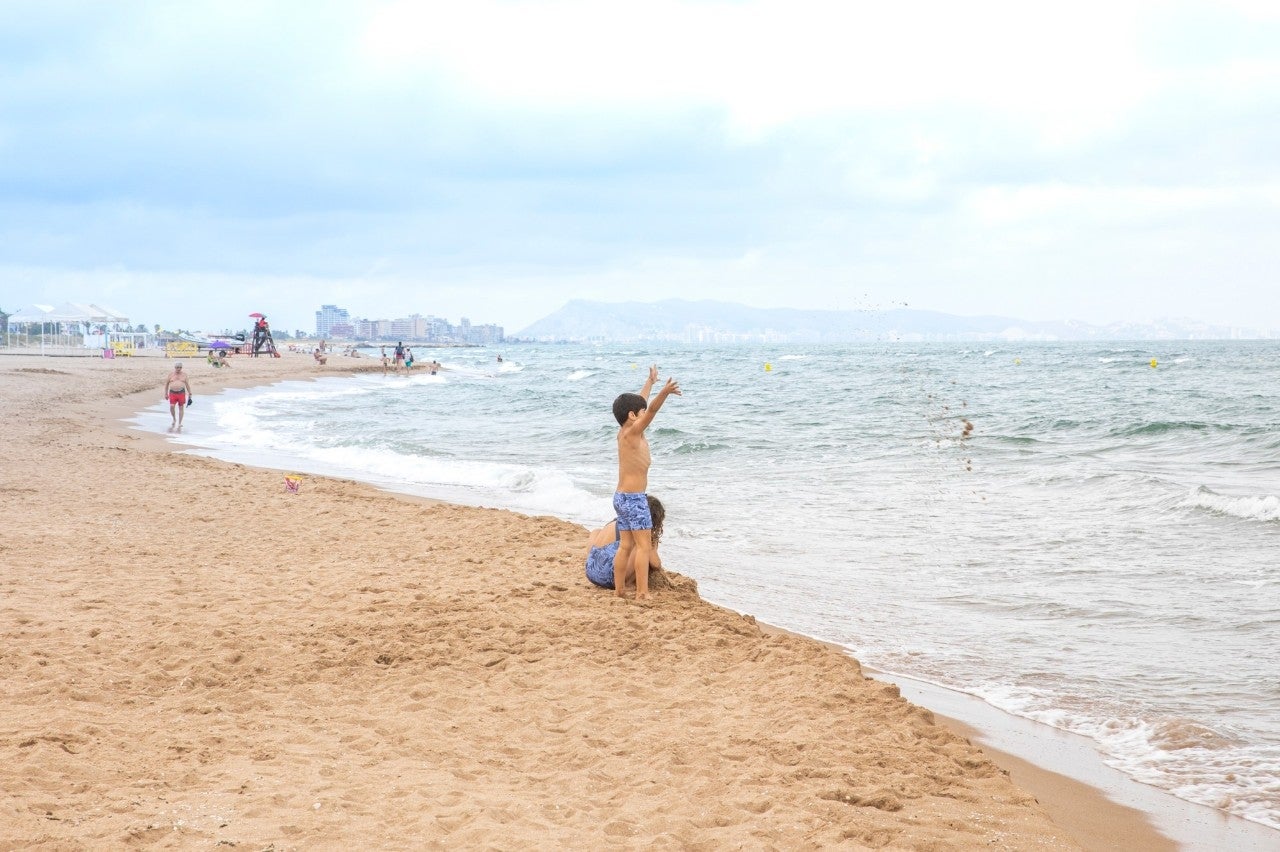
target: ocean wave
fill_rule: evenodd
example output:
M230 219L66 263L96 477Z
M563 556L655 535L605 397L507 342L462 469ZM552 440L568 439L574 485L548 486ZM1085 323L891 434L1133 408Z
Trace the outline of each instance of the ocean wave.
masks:
M1280 522L1280 496L1273 495L1259 496L1254 495L1242 496L1234 496L1219 494L1201 486L1187 496L1180 505L1185 508L1202 509L1218 514L1249 520L1268 522Z
M722 443L699 441L687 441L677 445L672 452L677 455L685 455L729 449L730 445Z
M1248 743L1224 730L1215 729L1194 720L1182 718L1145 718L1138 716L1109 716L1087 705L1066 709L1055 694L1027 686L992 684L970 691L990 704L1013 714L1090 738L1098 744L1106 763L1136 780L1167 791L1180 798L1219 809L1264 825L1280 828L1280 811L1274 791L1274 777L1280 769L1280 754L1274 745Z
M1231 430L1230 426L1210 424L1198 421L1153 421L1155 422L1142 423L1114 430L1111 434L1117 436L1157 435L1184 430L1189 431L1204 431L1212 429Z

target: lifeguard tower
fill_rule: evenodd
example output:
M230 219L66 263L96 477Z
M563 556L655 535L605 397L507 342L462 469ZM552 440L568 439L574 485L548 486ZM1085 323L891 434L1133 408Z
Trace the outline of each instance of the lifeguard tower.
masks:
M260 352L264 352L274 357L280 357L273 340L267 320L265 316L259 313L250 315L257 318L252 334L251 355L256 358Z

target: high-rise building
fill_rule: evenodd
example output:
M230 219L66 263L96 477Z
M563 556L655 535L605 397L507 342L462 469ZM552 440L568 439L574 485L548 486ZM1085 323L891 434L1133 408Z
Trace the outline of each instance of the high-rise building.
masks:
M350 325L350 319L348 310L334 305L322 305L321 309L315 313L316 327L316 335L321 338L333 337L333 326L338 325Z
M391 322L391 335L398 339L421 340L426 337L428 325L427 319L418 314L414 314L409 317L396 319Z
M386 339L392 335L392 322L384 319L376 320L359 319L355 323L355 332L357 337L367 340L373 340Z

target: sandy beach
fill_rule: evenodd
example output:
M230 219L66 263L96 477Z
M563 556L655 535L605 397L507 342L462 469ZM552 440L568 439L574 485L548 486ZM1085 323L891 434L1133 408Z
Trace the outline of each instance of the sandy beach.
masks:
M157 357L113 360L0 355L0 397L6 429L0 502L0 682L0 849L205 848L831 848L973 849L1173 848L1137 813L1111 804L1096 791L1019 762L1015 775L891 686L868 678L854 659L818 642L761 627L752 618L707 603L680 573L645 606L592 588L582 573L585 530L558 519L449 505L383 492L357 482L306 476L296 494L285 493L282 474L173 452L164 439L130 430L120 419L159 401L170 362ZM366 359L332 358L321 368L306 355L237 360L229 370L190 361L196 401L187 417L201 418L201 398L224 387L380 368Z

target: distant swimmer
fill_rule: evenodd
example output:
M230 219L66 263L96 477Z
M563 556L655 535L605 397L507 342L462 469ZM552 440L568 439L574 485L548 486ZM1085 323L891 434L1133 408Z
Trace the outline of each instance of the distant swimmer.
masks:
M498 364L503 362L503 358L500 354L498 355L497 356L497 360Z

